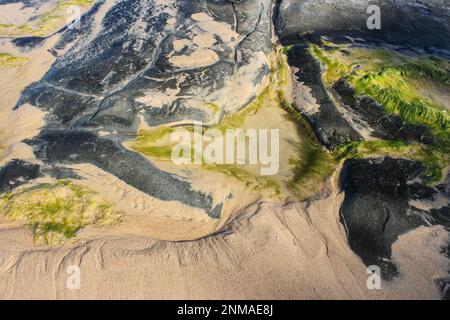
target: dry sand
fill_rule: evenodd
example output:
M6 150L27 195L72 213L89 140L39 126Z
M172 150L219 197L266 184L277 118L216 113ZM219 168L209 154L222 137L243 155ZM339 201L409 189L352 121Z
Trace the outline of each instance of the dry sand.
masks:
M21 145L23 140L35 136L43 125L45 115L41 110L29 105L25 105L13 111L13 108L18 100L22 91L31 83L40 80L53 63L55 59L47 50L55 45L59 38L53 37L45 42L43 46L28 53L23 53L18 51L8 42L0 43L0 52L7 52L15 56L27 58L27 61L19 66L0 66L0 86L2 90L0 97L0 164L15 156L14 150L23 150L23 148L17 148L16 144Z
M21 25L25 24L30 21L30 17L37 16L53 9L51 3L45 4L41 6L41 7L37 9L30 7L24 7L23 3L12 3L10 4L6 4L0 5L0 20L2 24L8 24Z
M94 230L84 230L77 241L60 248L45 248L33 246L31 232L13 225L2 225L0 233L0 247L2 254L0 261L0 298L83 299L87 298L126 299L133 298L170 299L369 299L392 298L440 298L440 292L434 284L436 278L443 276L441 270L449 262L437 253L448 236L439 228L421 228L402 237L394 244L394 258L405 275L390 283L382 283L382 290L368 290L366 286L367 277L366 268L361 261L348 247L345 233L337 214L343 195L337 193L337 185L329 185L329 195L314 201L284 204L257 202L243 209L223 232L196 241L180 242L159 241L145 237L103 235L93 240L89 235ZM71 265L78 265L81 269L81 290L66 289L67 268ZM430 257L434 264L434 268L428 268Z
M216 203L223 202L231 192L236 196L226 202L222 219L218 222L197 209L155 199L127 185L115 177L91 165L78 165L73 167L84 179L80 183L98 192L117 209L126 213L123 224L99 228L86 228L80 231L76 239L60 247L42 247L34 243L31 229L8 221L0 216L0 299L53 299L108 298L129 299L326 299L441 298L435 281L445 276L442 271L447 269L449 261L439 253L449 235L441 228L420 228L401 237L393 246L393 258L403 275L390 283L382 283L383 290L367 290L367 268L348 246L345 231L339 221L339 209L343 199L337 184L337 171L320 197L304 202L281 203L268 201L259 193L251 192L240 184L219 174L194 171L188 175L195 189L211 192ZM0 136L5 147L0 153L0 161L18 158L34 161L32 151L22 143L22 139L34 136L43 124L44 114L31 106L23 106L17 111L11 111L21 92L28 84L41 78L55 59L47 50L58 40L54 36L41 48L26 54L16 52L7 42L1 45L0 50L30 58L24 66L1 69L0 87L5 89L0 97ZM220 95L232 99L221 104L229 112L242 97L235 92L257 90L246 81L257 71L250 68L241 70ZM232 31L213 21L209 16L203 14L192 17L199 25L232 42ZM81 290L70 290L66 288L67 268L71 265L81 266ZM202 34L203 38L194 38L193 43L199 47L213 40ZM262 52L254 58L262 64L268 60ZM270 122L264 115L249 121ZM155 163L164 169L167 163ZM282 112L275 119L282 121Z

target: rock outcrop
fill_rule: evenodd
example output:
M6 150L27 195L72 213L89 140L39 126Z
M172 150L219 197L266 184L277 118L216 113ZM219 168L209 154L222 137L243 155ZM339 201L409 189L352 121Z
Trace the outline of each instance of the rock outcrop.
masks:
M438 224L450 227L448 212L446 208L432 203L439 199L449 197L444 190L448 190L449 184L444 185L434 188L426 186L427 179L426 170L420 162L401 159L386 158L348 160L345 164L341 176L341 186L345 193L345 199L341 208L341 220L347 231L350 246L362 259L368 265L377 265L381 267L385 277L390 278L396 274L396 266L390 261L392 245L400 236L423 225L428 226ZM438 206L438 209L427 209L425 205Z
M272 9L270 0L224 1L184 1L136 0L120 1L107 0L97 2L81 19L81 28L66 28L61 31L61 38L52 51L59 58L43 78L26 89L17 104L17 109L26 102L47 112L46 123L39 138L28 141L37 149L36 155L45 162L66 163L92 163L117 176L127 183L157 198L178 201L202 209L212 216L220 217L220 205L212 209L210 196L191 191L189 183L156 169L146 158L124 149L120 142L135 135L142 121L151 126L200 122L206 124L218 123L224 113L232 113L243 107L256 97L264 79L269 72L267 57L272 48ZM109 160L100 160L100 150L105 154ZM107 136L101 139L96 136L100 132L106 132Z
M399 140L407 142L416 142L424 144L432 144L436 143L436 139L428 126L408 123L399 116L394 114L389 114L384 106L379 103L369 96L358 97L354 89L348 84L343 77L333 85L333 89L337 94L344 106L350 109L350 112L357 114L358 118L364 121L369 125L373 131L372 136L386 140Z
M298 70L294 75L295 81L305 85L311 89L311 93L318 106L316 110L311 111L305 110L303 105L295 103L295 107L308 119L321 143L330 149L350 141L363 140L362 136L353 128L338 109L335 103L332 99L322 79L322 69L320 63L307 50L303 44L296 44L288 52L288 60L290 65Z
M0 168L0 194L8 192L19 186L27 183L28 181L36 179L43 175L40 171L40 166L35 164L31 164L21 160L13 160Z
M372 42L384 42L422 52L450 55L450 42L441 40L450 37L450 17L448 13L450 9L448 2L443 0L422 1L418 0L378 0L374 1L358 0L345 1L337 0L279 0L276 24L279 36L283 38L299 34L313 33L317 36L352 37L354 41ZM367 20L373 14L368 12L369 5L377 5L381 10L381 30L368 30L367 25Z

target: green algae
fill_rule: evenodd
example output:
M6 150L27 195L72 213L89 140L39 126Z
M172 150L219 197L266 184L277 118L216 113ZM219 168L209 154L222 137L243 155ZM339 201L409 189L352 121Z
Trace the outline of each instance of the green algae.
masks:
M333 172L337 162L333 156L321 146L307 120L286 98L285 89L290 76L286 53L290 48L274 47L271 63L270 83L255 99L244 108L232 114L225 114L220 124L210 127L204 127L203 130L216 129L223 133L230 129L238 129L245 128L248 117L253 116L268 106L276 106L284 110L288 121L295 123L302 141L299 145L294 146L297 155L289 159L289 163L292 173L289 181L282 181L277 178L261 176L249 171L243 165L217 164L211 165L203 162L200 166L203 170L220 173L237 180L253 190L270 190L275 197L282 197L282 186L289 191L291 195L303 199L319 191L326 180ZM159 160L169 161L174 145L170 141L169 137L171 133L175 132L176 128L163 127L152 130L140 130L131 148L136 151ZM220 109L219 105L209 104L211 109ZM194 130L192 126L186 126L180 129ZM193 160L196 152L192 149L191 155Z
M173 128L167 127L162 127L157 129L151 130L139 130L136 140L133 144L132 147L133 150L148 156L167 160L171 158L172 150L174 145L170 144L162 145L157 145L159 141L165 138L175 131Z
M389 113L397 114L409 123L424 124L432 128L438 137L444 137L449 135L450 117L446 111L446 107L434 103L420 93L420 88L417 87L417 81L412 81L419 78L423 81L429 81L431 87L435 81L444 84L450 92L450 66L448 62L441 59L425 57L421 58L408 57L388 50L376 49L345 49L346 55L340 49L326 50L314 44L310 48L310 53L314 55L325 67L323 76L325 84L330 87L341 78L345 78L355 89L358 96L368 95L383 105Z
M27 23L18 25L14 24L0 24L0 36L24 37L25 36L46 36L55 31L64 24L67 18L67 8L71 6L78 6L82 8L89 8L94 4L95 0L59 0L54 7L50 10L41 14L41 15L34 18Z
M112 205L104 201L94 192L84 187L79 186L69 181L59 181L53 184L41 184L5 194L0 199L0 212L10 220L23 222L32 228L34 237L36 241L48 245L54 245L63 243L70 239L75 237L77 232L88 225L97 226L102 226L120 222L120 215L113 210Z
M265 106L267 102L270 98L271 90L271 86L268 86L260 93L256 99L247 106L241 110L235 113L225 115L219 125L214 127L215 128L223 132L227 129L239 128L243 127L245 123L248 116L254 115Z
M28 58L20 57L15 56L9 53L0 52L0 66L3 67L13 67L20 66L27 62L29 60Z
M353 141L337 147L332 153L338 161L346 159L362 158L386 156L415 160L422 162L426 170L430 184L436 183L442 180L445 169L450 165L450 152L445 152L440 148L432 145L410 144L399 141L393 141L376 140L372 141Z
M315 134L313 129L303 114L296 109L293 105L288 102L283 91L277 90L277 99L280 106L288 113L292 120L299 124L299 129L303 138L302 143L297 148L297 156L288 159L293 171L293 177L287 184L288 189L300 198L304 199L320 191L324 182L331 176L335 169L338 162L333 155L322 147Z
M326 41L324 48L314 44L310 45L309 52L318 59L324 68L323 77L325 85L330 89L337 80L344 78L355 89L357 96L370 96L384 106L389 113L399 115L404 121L414 124L424 124L430 127L437 140L435 145L408 144L403 142L378 140L372 141L358 141L350 142L336 148L333 153L337 160L378 156L391 156L421 161L426 168L431 182L435 183L441 180L444 172L450 164L450 118L447 112L448 107L432 102L430 98L422 94L422 88L442 88L450 93L450 63L446 60L429 56L420 57L408 56L385 49L355 48L344 48Z

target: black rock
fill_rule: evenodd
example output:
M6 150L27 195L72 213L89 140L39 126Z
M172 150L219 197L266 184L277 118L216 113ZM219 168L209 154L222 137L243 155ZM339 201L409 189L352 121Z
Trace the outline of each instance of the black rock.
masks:
M34 146L36 156L47 164L60 165L82 163L90 163L105 171L110 173L132 186L156 198L166 201L177 201L193 207L202 209L209 215L216 218L220 216L222 204L212 207L213 201L211 195L192 190L191 185L186 181L174 175L161 171L141 155L130 151L124 148L118 143L108 139L100 138L93 134L85 132L52 132L40 134L42 135L26 142Z
M0 194L12 191L15 188L26 183L31 180L36 179L42 176L39 165L31 164L21 160L13 160L7 164L0 169Z
M333 85L333 89L336 93L342 102L352 113L357 115L361 119L365 121L374 131L372 135L375 137L390 140L399 140L407 142L417 142L425 144L436 144L436 139L428 126L408 123L403 120L400 116L393 114L388 114L387 110L379 103L370 97L366 96L361 97L357 96L355 91L347 82L343 77Z
M298 68L299 70L295 75L298 81L302 82L306 85L311 88L312 95L320 106L319 111L315 113L303 113L312 126L321 143L330 149L349 141L362 140L362 138L359 134L340 113L331 99L323 82L321 74L322 72L320 64L317 60L308 53L304 46L300 45L295 45L288 53L288 61L290 65ZM300 111L302 111L302 106L295 106Z
M291 37L298 34L313 33L317 36L352 37L354 41L382 42L404 47L415 48L420 48L426 52L443 55L450 56L450 42L442 39L450 39L450 5L449 1L435 0L422 1L412 0L381 0L365 1L319 0L278 0L276 25L278 35L283 39ZM371 14L367 12L369 5L377 5L381 10L381 30L368 30L367 21Z
M101 26L95 26L97 14L105 2L100 0L81 19L82 28L65 28L60 30L61 38L51 51L59 57L42 79L26 88L17 103L16 108L28 103L47 112L46 123L40 136L29 143L34 146L37 156L50 166L67 163L91 163L114 175L140 190L162 200L177 201L205 210L210 216L220 217L221 205L212 208L212 196L193 191L190 184L179 177L160 171L142 156L121 147L120 142L125 137L135 136L142 118L151 126L198 122L209 123L217 121L227 108L238 109L256 97L256 91L245 94L246 100L238 104L229 96L233 91L223 95L230 105L220 106L223 110L214 111L205 107L205 103L217 101L220 90L237 84L228 81L243 70L252 76L244 79L253 83L257 86L270 71L266 61L259 56L269 54L272 49L271 0L245 0L241 1L213 0L164 2L151 0L126 0L116 2L101 20ZM181 53L174 51L174 40L190 38L191 43L197 33L210 31L201 29L192 14L205 13L219 23L227 23L230 29L238 34L233 41L223 40L220 35L214 34L216 42L211 48L220 58L216 63L202 67L179 67L170 62L170 55ZM163 94L169 89L176 89L180 92L170 101L159 104L143 101L139 98ZM108 140L97 137L100 131L112 132ZM33 43L32 39L18 39L15 44L22 45Z
M429 199L436 195L439 191L426 185L427 179L425 169L421 162L387 157L374 159L355 159L346 161L341 176L341 186L345 193L345 199L340 210L341 220L347 231L350 246L362 259L366 265L377 265L382 268L383 276L388 279L397 274L396 268L390 261L392 244L397 240L399 236L422 225L439 224L450 226L446 211L428 213L410 207L409 200L414 199Z

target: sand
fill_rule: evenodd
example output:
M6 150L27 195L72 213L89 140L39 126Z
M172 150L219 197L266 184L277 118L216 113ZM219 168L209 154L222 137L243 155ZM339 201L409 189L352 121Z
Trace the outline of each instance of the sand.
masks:
M226 46L233 48L238 44L237 40L239 36L232 28L232 26L226 23L215 21L214 18L204 13L195 13L190 18L196 22L186 34L189 38L180 39L176 39L173 44L175 52L173 52L169 58L169 62L175 67L182 68L199 68L209 66L217 63L220 59L218 53L212 49L213 45L217 42L216 37L220 38ZM180 55L177 53L187 47L190 48L192 53Z
M14 157L20 157L24 147L18 147L15 145L22 145L22 140L35 136L44 123L45 114L41 110L29 105L20 106L17 110L13 110L13 108L20 97L21 92L31 83L40 80L53 63L56 58L47 51L55 45L58 39L56 36L46 41L43 46L36 49L28 53L23 53L18 51L8 42L0 43L0 52L7 52L15 56L27 58L27 62L18 66L0 66L0 73L3 75L0 78L0 86L2 90L0 97L0 137L2 142L0 144L0 164ZM13 150L19 150L21 154L16 155Z
M45 4L38 8L38 9L30 7L24 7L23 3L12 3L8 4L0 5L0 20L2 24L7 24L22 25L27 23L30 19L30 17L39 15L43 13L52 9L51 3Z
M85 164L81 165L75 165L71 167L84 179L80 181L74 179L74 183L79 184L99 193L118 211L125 213L122 223L114 227L108 228L108 233L120 235L127 234L132 234L136 236L146 236L155 239L174 241L189 240L194 240L216 232L218 227L218 221L207 216L203 210L187 206L175 201L164 201L151 197L144 193L128 185L114 176L103 171L92 165Z
M36 4L32 7L24 7L22 3L6 4L0 6L0 37L12 38L19 37L35 36L48 37L52 35L61 28L70 23L76 18L75 14L82 14L89 10L91 6L95 1L91 3L71 1L59 1L51 0L39 5Z
M169 59L170 63L177 67L184 68L199 68L209 66L219 61L220 59L217 53L213 50L204 48L201 48L188 55L173 56Z
M339 168L316 197L303 202L276 201L259 192L253 192L241 184L220 174L195 170L174 172L191 180L193 188L211 193L215 203L225 202L223 215L220 221L212 219L201 210L152 198L111 175L91 165L84 164L72 166L83 179L77 182L95 191L125 214L121 224L99 228L88 227L80 231L75 239L60 247L45 247L34 243L31 229L19 223L13 223L0 216L0 299L198 299L380 299L385 298L440 299L440 293L434 281L444 278L449 261L439 252L448 238L447 232L439 227L417 229L401 237L393 246L393 259L403 275L390 283L382 283L382 290L367 290L367 270L360 258L349 248L345 231L339 220L339 209L344 197L338 185ZM30 148L22 143L23 139L34 136L43 125L45 114L28 104L15 111L11 111L21 92L28 84L41 78L55 59L47 51L58 39L52 36L43 47L26 54L17 52L7 43L1 44L0 50L29 58L26 64L18 67L1 69L0 87L5 88L0 97L0 135L4 150L0 149L2 163L14 158L36 161ZM262 88L256 88L248 81L257 70L254 66L269 62L264 53L255 53L255 63L240 70L229 86L216 96L227 97L227 101L219 101L226 111L233 112L248 92L260 92ZM234 43L232 27L219 24L206 14L195 14L191 17L201 28L211 30L223 39ZM81 267L81 290L69 290L66 285L67 269L71 264ZM252 124L266 125L273 121L279 126L284 116L281 111L272 117L265 113L249 119ZM212 43L211 36L201 34L191 41L197 47ZM154 98L162 104L173 97L174 91ZM174 170L170 163L155 161L155 165L168 171ZM47 178L33 182L52 182ZM285 138L300 139L289 135ZM235 196L227 200L230 193Z
M442 276L441 267L449 262L437 253L444 239L444 232L438 228L421 228L402 237L394 245L394 256L402 271L411 268L420 272L410 272L391 283L382 283L382 290L368 290L366 286L367 277L366 268L361 261L348 247L345 233L337 214L343 195L338 193L335 178L328 187L329 195L314 201L280 204L265 202L257 202L241 210L230 223L226 231L197 241L173 242L154 240L147 237L105 235L92 239L82 239L92 231L86 230L80 234L80 239L63 247L51 249L33 246L30 232L26 229L2 225L0 233L0 247L3 254L0 260L0 298L87 299L259 299L326 299L439 298L439 291L432 285L437 277ZM71 265L78 265L81 269L81 290L66 289L67 268ZM431 256L436 264L435 268L425 268L427 259ZM411 260L410 254L422 257L417 260Z

